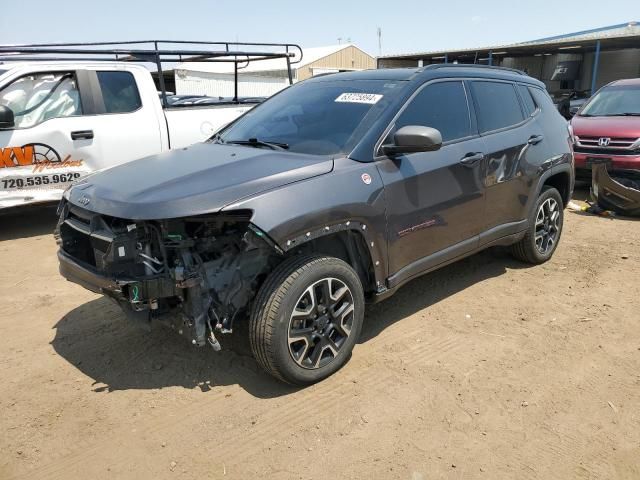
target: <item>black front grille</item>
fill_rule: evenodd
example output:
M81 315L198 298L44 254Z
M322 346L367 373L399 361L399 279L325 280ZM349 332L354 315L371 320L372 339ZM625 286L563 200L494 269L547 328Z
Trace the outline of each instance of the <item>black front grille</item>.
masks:
M76 260L96 268L96 263L94 251L91 242L91 237L84 232L75 227L74 222L65 222L60 225L60 231L61 247L63 251Z
M131 264L135 262L136 248L136 234L128 232L121 226L132 223L127 221L99 215L69 204L60 223L60 237L62 250L76 260L94 268L100 273L112 273L116 270L120 271L124 267L128 271Z

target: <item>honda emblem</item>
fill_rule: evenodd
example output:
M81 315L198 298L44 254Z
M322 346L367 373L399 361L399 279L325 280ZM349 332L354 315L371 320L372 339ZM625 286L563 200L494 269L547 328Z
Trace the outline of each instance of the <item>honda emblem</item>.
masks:
M612 139L607 137L603 137L598 139L598 146L603 147L605 147L609 146L611 140Z

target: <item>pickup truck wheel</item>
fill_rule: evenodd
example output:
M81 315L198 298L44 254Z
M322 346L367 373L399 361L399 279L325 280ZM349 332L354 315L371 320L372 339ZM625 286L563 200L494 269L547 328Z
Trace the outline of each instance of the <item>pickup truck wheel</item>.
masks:
M344 261L332 257L313 255L306 255L287 260L275 269L262 286L256 298L249 324L250 343L252 351L257 361L268 373L285 382L298 385L305 385L317 382L331 375L346 363L359 336L364 316L364 295L362 285L356 272Z
M533 264L542 264L551 258L557 247L562 232L563 222L563 201L557 189L549 186L545 186L537 200L530 219L528 229L524 237L512 247L512 253L518 260Z

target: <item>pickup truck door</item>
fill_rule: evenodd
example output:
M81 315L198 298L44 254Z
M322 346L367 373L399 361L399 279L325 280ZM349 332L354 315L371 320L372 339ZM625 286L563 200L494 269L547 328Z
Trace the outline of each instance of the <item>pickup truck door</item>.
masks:
M88 83L93 94L96 114L85 119L89 120L85 129L93 131L93 143L95 168L103 168L112 166L159 153L167 149L166 136L166 125L158 95L148 71L139 67L126 70L100 67L94 71L88 71Z
M418 91L399 114L390 135L383 143L390 143L394 130L407 125L423 125L438 129L443 137L443 145L438 151L399 155L394 158L382 158L376 162L384 184L387 205L390 287L476 248L481 227L484 207L484 189L482 179L483 157L483 143L477 134L474 118L471 114L464 81L434 81Z
M146 105L151 101L141 98L132 73L121 70L104 71L55 69L39 70L34 65L34 71L27 73L21 72L0 86L0 104L7 106L14 112L15 126L11 129L0 130L0 208L32 203L58 200L64 190L70 183L95 170L160 152L162 148L160 127L154 108L160 105Z

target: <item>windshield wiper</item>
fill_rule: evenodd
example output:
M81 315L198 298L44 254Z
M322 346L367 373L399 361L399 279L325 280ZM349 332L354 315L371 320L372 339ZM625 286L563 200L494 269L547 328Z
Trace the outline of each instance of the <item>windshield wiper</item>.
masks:
M624 113L608 114L602 116L640 116L640 112L622 112Z
M256 138L251 138L247 140L230 140L223 143L229 144L233 144L250 146L257 147L265 146L274 150L285 150L289 149L289 145L287 143L273 142L269 142L260 140Z

